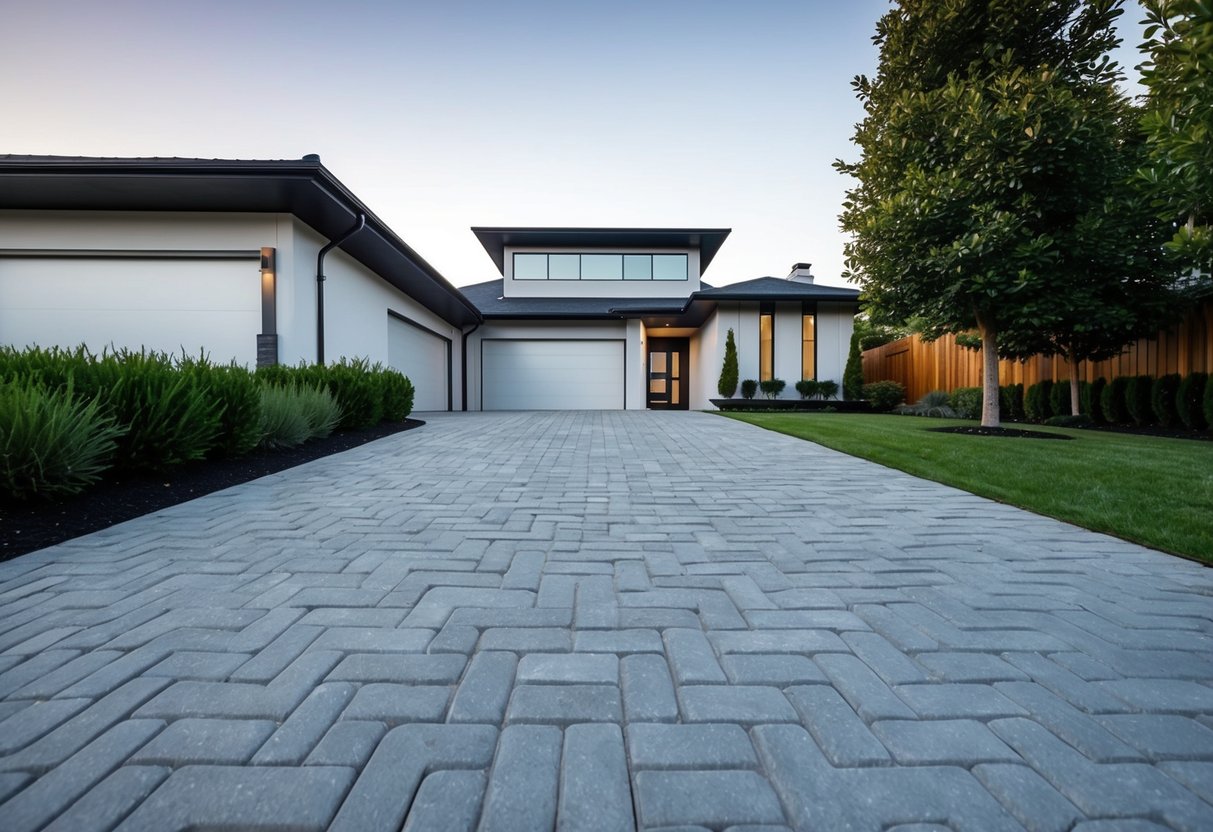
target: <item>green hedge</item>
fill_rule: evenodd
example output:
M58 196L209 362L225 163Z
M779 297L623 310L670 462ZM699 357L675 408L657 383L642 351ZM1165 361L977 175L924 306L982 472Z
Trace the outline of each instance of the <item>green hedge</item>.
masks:
M1049 402L1050 418L1061 416L1068 416L1072 415L1070 380L1066 379L1052 383L1049 395Z
M1188 429L1199 430L1209 427L1211 423L1207 421L1202 409L1202 402L1208 382L1208 374L1201 372L1194 372L1184 377L1179 386L1176 393L1176 407L1180 420Z
M1042 422L1054 415L1051 406L1051 397L1054 384L1051 380L1045 380L1029 386L1025 393L1024 402L1025 418L1030 421Z
M1013 384L1000 387L1000 415L1002 419L1018 421L1022 421L1025 417L1024 410L1024 386L1020 384Z
M949 397L949 405L959 418L976 420L981 418L983 390L979 387L962 387L952 391Z
M1173 427L1179 424L1180 420L1177 404L1177 395L1182 379L1179 374L1167 374L1157 378L1152 385L1151 396L1151 409L1154 417L1158 424L1164 427Z
M1125 389L1125 407L1129 417L1134 424L1138 426L1148 425L1154 423L1154 415L1151 402L1154 380L1152 375L1139 375L1128 379Z
M1126 405L1126 395L1129 378L1122 376L1112 379L1103 390L1100 401L1101 412L1105 421L1111 424L1126 424L1131 420Z
M874 411L883 412L889 411L904 401L905 395L905 389L903 385L895 381L882 381L862 385L862 397L869 402Z
M1090 383L1083 382L1080 391L1080 405L1082 413L1089 416L1094 423L1104 423L1106 420L1103 413L1102 402L1102 395L1106 385L1106 380L1101 377Z

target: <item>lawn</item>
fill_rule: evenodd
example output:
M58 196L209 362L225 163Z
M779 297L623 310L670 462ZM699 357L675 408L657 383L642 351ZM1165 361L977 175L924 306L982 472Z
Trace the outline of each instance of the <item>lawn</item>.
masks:
M730 413L726 416L810 441L919 476L1098 531L1213 564L1213 443L1073 429L1032 428L1076 437L1072 442L932 433L930 428L974 423L891 415L808 413Z

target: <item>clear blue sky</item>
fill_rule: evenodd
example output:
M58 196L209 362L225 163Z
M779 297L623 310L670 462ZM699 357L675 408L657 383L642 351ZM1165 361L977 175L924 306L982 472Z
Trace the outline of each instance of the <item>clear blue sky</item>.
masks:
M283 0L112 0L43 0L8 5L0 32L0 101L5 102L0 153L294 159L312 152L405 239L458 286L498 276L468 229L472 225L730 226L734 232L704 277L718 285L768 274L782 276L795 261L810 261L821 282L840 284L844 241L836 222L847 181L830 167L836 157L855 158L849 136L862 113L849 84L853 76L875 70L877 54L870 39L886 0L606 0L602 2L415 0L329 3ZM1122 21L1131 41L1118 56L1132 74L1141 14L1134 1Z

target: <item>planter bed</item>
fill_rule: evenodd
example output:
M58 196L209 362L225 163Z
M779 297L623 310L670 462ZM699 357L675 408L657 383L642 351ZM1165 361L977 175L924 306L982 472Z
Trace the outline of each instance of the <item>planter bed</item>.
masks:
M837 400L762 399L758 398L748 400L739 398L723 399L709 399L714 406L723 411L828 411L854 413L867 413L872 412L869 401Z

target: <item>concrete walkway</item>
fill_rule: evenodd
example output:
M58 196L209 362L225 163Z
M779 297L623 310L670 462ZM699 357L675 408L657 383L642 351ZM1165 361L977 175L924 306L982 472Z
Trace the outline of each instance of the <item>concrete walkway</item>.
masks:
M0 565L0 830L164 830L223 826L358 830L421 830L842 829L1081 830L1213 829L1213 571L713 415L640 413L438 414L426 426Z

